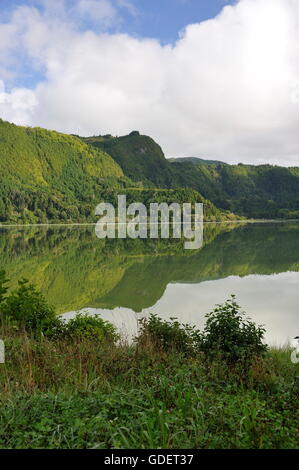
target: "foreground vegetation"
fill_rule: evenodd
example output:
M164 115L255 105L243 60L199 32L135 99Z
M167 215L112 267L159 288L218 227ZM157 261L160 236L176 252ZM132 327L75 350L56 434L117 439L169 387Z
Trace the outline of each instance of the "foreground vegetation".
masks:
M6 363L0 365L0 448L7 448L267 448L297 448L299 443L298 428L298 368L290 360L290 350L269 350L262 342L263 328L256 326L242 314L234 298L207 315L206 329L202 333L186 325L181 325L174 319L168 322L152 316L140 322L140 335L132 345L122 344L113 326L98 318L81 316L66 324L57 319L41 294L25 282L21 282L18 290L8 295L4 272L0 285L1 334L6 346ZM50 326L51 322L56 325L56 336ZM35 321L37 311L39 320Z

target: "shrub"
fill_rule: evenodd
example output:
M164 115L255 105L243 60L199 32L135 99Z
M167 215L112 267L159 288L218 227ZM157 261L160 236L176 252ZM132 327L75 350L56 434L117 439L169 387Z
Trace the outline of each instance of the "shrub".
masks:
M140 325L141 325L139 337L138 336L137 341L140 345L148 340L157 347L165 351L176 350L185 354L192 354L196 348L201 336L200 332L190 325L180 324L174 317L169 321L164 321L156 315L152 314L148 318L144 318L139 321Z
M63 340L67 334L67 325L60 317L56 316L53 318L48 320L43 323L42 334L50 340Z
M4 271L0 271L0 305L1 321L5 320L14 325L36 335L41 335L45 336L51 340L68 339L79 339L108 340L114 343L119 337L114 326L100 318L81 314L67 322L56 316L55 311L47 302L42 293L40 292L26 280L19 281L19 287L11 294L7 296L6 277Z
M33 285L29 285L27 280L19 281L19 288L5 298L1 305L1 313L4 318L14 322L19 326L24 328L25 330L37 333L41 333L45 330L50 328L57 320L54 309L49 305L44 297Z
M77 316L65 323L65 331L64 333L67 338L74 339L88 339L104 341L109 341L115 343L119 338L115 327L110 323L105 321L101 318L97 316L90 316L86 314L78 314Z
M265 330L262 326L257 326L250 319L246 318L244 313L240 311L240 306L236 303L234 295L230 300L226 301L223 305L219 305L210 313L206 315L207 319L201 342L201 349L205 352L208 357L219 356L229 362L236 362L242 360L249 360L256 356L260 356L264 354L268 348L263 342Z

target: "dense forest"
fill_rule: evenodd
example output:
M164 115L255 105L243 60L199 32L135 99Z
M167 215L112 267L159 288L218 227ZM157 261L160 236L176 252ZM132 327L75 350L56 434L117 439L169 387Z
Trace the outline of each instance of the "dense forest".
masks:
M142 202L147 205L152 202L203 202L205 206L205 219L211 221L231 220L239 217L272 219L277 218L294 219L299 217L299 168L285 168L274 166L229 165L224 163L194 158L178 159L166 159L161 147L150 137L141 135L137 130L124 137L105 136L81 137L74 135L67 135L39 128L20 127L0 120L0 223L67 223L96 222L94 211L97 204L102 201L116 203L117 194L126 194L128 202Z
M0 222L26 222L31 223L53 221L84 220L90 214L91 208L95 206L95 198L98 193L112 186L126 185L126 180L121 169L110 156L99 150L92 148L76 138L38 128L34 129L16 126L0 120L0 169L1 173L0 216Z
M205 206L205 216L207 220L223 220L235 218L229 211L219 210L194 189L183 188L165 189L160 185L137 183L125 174L117 162L105 151L89 144L78 137L38 128L21 127L0 120L0 223L34 223L63 222L67 223L96 222L94 213L96 205L103 201L115 203L117 194L126 194L129 202L143 202L147 205L151 202L203 202Z
M149 137L140 135L136 130L129 135L117 138L110 136L85 138L84 141L110 154L123 170L125 175L142 185L155 186L165 188L180 188L187 187L195 189L220 208L246 217L271 219L276 218L299 218L299 168L289 168L267 165L254 166L241 164L237 165L230 165L220 162L194 158L178 159L166 159L161 148Z

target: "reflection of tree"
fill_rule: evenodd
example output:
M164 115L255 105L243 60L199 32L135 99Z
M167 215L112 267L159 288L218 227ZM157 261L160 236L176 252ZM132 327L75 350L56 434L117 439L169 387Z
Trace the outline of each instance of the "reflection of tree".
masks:
M183 250L183 241L171 240L98 240L95 236L93 227L78 227L26 229L3 229L0 238L1 267L7 270L9 276L16 285L17 280L24 277L35 283L45 294L50 301L61 311L77 310L86 307L127 307L137 311L154 305L163 294L167 284L177 282L198 283L204 280L223 278L230 275L269 274L283 272L290 270L299 271L299 224L250 224L234 227L229 225L207 224L205 228L205 245L201 251Z

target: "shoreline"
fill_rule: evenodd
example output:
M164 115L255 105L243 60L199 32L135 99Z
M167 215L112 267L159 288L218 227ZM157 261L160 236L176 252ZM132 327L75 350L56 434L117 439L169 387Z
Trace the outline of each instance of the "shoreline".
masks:
M87 223L54 223L32 224L12 224L0 223L0 229L5 228L14 228L21 227L19 228L40 227L79 227L96 226L98 223L91 223L85 222ZM203 224L246 224L251 223L249 224L265 223L263 224L272 223L288 223L293 222L299 223L299 219L247 219L245 220L234 220L212 221L204 221Z

